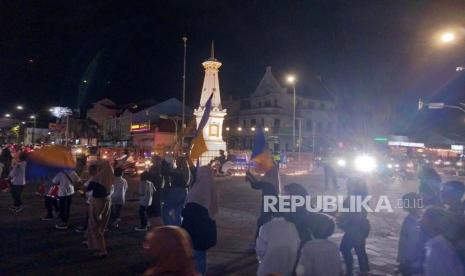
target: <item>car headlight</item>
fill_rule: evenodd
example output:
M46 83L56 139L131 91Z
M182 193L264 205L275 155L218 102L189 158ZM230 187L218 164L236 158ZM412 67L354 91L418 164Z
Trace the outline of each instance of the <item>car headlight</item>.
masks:
M337 165L341 167L345 167L347 164L345 160L343 159L338 159L337 161Z
M376 161L373 157L366 155L361 155L356 157L354 163L356 171L357 170L364 173L369 173L375 170L376 166Z
M463 166L463 163L460 161L456 163L456 166L461 167Z

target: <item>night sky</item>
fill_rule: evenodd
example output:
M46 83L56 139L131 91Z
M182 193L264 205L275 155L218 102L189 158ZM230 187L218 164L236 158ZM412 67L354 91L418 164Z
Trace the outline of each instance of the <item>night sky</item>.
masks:
M220 73L222 97L247 95L253 92L268 65L272 66L276 77L282 81L287 71L298 75L297 91L302 94L329 95L338 100L343 115L355 118L368 117L384 122L380 124L371 119L368 123L382 126L390 131L405 131L424 123L441 124L443 114L449 115L447 122L463 122L463 117L455 113L436 111L419 112L415 109L418 97L454 103L465 100L465 72L455 72L455 67L465 64L465 39L447 47L440 47L434 43L434 35L443 28L464 26L465 1L323 1L298 0L254 1L202 1L46 1L2 1L0 5L0 111L5 112L19 102L34 110L44 109L52 105L63 105L84 108L97 99L108 97L119 103L136 102L146 99L164 100L173 96L182 97L182 36L188 36L187 86L188 102L194 107L199 100L203 74L202 61L209 57L210 41L214 39L216 57L224 63Z

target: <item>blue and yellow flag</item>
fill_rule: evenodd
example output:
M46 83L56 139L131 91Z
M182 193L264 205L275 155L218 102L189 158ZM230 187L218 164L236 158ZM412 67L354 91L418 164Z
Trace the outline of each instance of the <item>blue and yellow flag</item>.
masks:
M26 179L33 179L53 175L61 171L71 170L75 169L76 165L75 161L69 149L65 147L57 146L46 146L28 154L27 160L26 171Z
M203 130L207 123L210 115L212 103L213 93L212 94L206 102L204 112L200 122L199 123L194 139L192 141L192 145L190 153L190 158L191 160L195 160L199 158L204 152L208 151L203 135Z
M255 136L254 141L252 152L251 159L256 164L258 168L264 171L267 171L273 168L274 165L272 156L271 152L268 148L266 141L265 135L262 128L258 128Z

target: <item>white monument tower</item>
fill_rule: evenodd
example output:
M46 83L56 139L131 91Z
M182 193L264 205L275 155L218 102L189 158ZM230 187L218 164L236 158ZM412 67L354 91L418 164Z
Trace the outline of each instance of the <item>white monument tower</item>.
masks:
M212 107L208 121L203 130L203 136L207 145L208 151L203 154L200 159L200 165L206 165L215 157L219 156L219 151L222 150L226 151L226 144L223 140L222 135L223 125L223 121L226 114L226 109L222 109L218 73L222 63L214 58L214 44L212 40L211 53L210 58L202 63L205 70L205 74L199 108L194 110L194 114L196 117L197 126L198 126L204 113L205 105L210 96L213 94L212 103Z

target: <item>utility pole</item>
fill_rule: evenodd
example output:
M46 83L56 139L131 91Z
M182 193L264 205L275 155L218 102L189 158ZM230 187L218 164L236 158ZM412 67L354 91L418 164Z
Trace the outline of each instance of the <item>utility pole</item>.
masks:
M184 49L183 68L183 82L182 101L182 129L184 132L184 128L186 127L185 121L185 117L186 91L186 63L187 43L187 38L185 35L182 39L184 43Z

